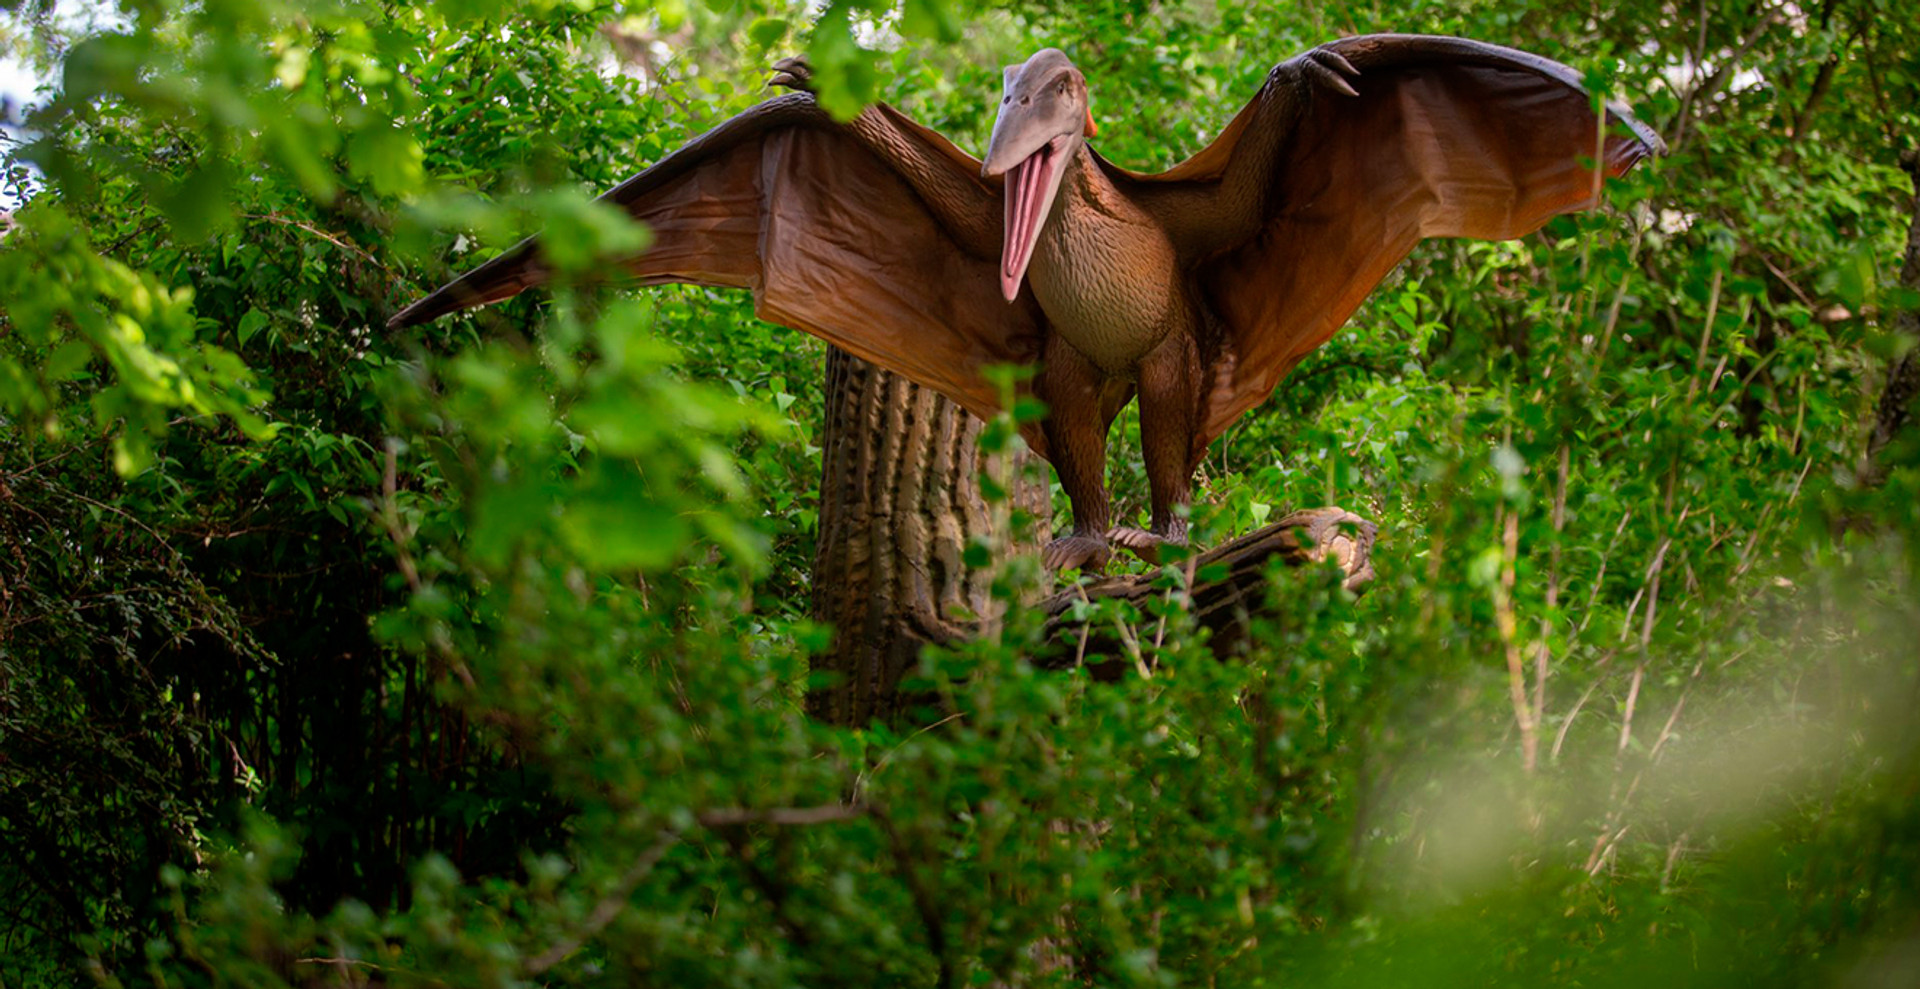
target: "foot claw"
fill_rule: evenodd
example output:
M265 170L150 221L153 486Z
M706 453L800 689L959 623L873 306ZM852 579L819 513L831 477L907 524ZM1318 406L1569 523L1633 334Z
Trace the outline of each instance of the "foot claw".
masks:
M1111 557L1111 550L1103 537L1077 534L1052 540L1044 548L1042 554L1043 565L1049 570L1056 571L1073 568L1092 573L1101 571Z
M1128 527L1115 527L1107 532L1107 540L1111 543L1125 549L1146 563L1155 564L1162 562L1162 546L1185 546L1185 539L1160 535L1144 530Z

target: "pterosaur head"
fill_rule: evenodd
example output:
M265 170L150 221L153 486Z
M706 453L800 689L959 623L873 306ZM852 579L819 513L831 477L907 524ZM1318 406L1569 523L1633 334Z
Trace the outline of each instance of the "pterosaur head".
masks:
M1017 296L1042 226L1051 209L1069 162L1073 160L1087 137L1094 133L1084 77L1061 50L1043 49L1021 64L1005 68L1004 91L984 162L983 176L1005 175L1005 235L1001 273L1002 294L1010 301Z

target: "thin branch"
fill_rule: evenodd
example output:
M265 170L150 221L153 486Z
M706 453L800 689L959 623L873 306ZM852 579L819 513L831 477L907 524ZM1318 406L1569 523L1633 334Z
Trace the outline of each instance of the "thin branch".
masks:
M1863 32L1862 41L1864 52L1863 62L1866 68L1868 78L1878 111L1876 115L1883 132L1884 139L1890 144L1898 144L1893 122L1896 118L1888 103L1880 76L1879 64L1873 42L1877 34L1870 29Z
M1128 655L1132 660L1137 671L1143 679L1151 679L1153 673L1145 660L1138 642L1132 631L1116 612L1111 617L1119 639Z
M1532 708L1532 719L1536 728L1545 723L1546 685L1551 669L1551 649L1549 641L1553 617L1558 611L1562 557L1562 537L1566 521L1566 501L1570 470L1570 447L1563 443L1558 450L1558 466L1554 501L1551 519L1555 538L1551 547L1545 606L1540 620L1534 658L1534 678Z
M140 237L155 231L160 227L162 221L157 218L137 227L111 245L96 252L103 257L110 257L134 240Z
M1577 639L1583 634L1592 616L1611 555L1632 516L1631 509L1623 515L1602 556L1599 567L1592 581L1589 599L1583 611L1581 621L1572 638Z
M1643 683L1646 664L1644 657L1636 666L1631 676L1627 695L1624 706L1616 751L1616 761L1624 757L1632 740L1632 730L1640 689Z
M1640 587L1631 601L1627 613L1623 618L1618 640L1624 643L1627 639L1636 613L1642 600L1646 598L1650 587L1657 595L1658 577L1666 553L1671 544L1672 536L1668 533L1662 540L1649 564Z
M1752 554L1761 538L1769 529L1772 514L1779 503L1771 502L1764 507L1760 518L1743 549L1733 575L1736 578L1743 576L1752 565ZM1801 487L1815 459L1810 457L1797 477L1785 503L1789 507L1796 501Z
M1299 374L1290 376L1290 387L1296 388L1302 383L1322 374L1349 368L1359 370L1371 375L1381 375L1394 370L1394 365L1366 361L1355 358L1343 358L1321 362Z
M676 832L663 829L654 843L644 851L589 913L585 921L574 933L523 964L523 973L529 976L539 975L565 959L610 924L627 904L634 890L642 880L681 838Z
M337 235L319 228L308 222L272 213L262 214L244 213L238 215L242 218L273 223L301 230L341 249L357 255L384 271L392 271L388 267L372 254Z
M1671 888L1671 878L1678 862L1685 852L1689 831L1683 830L1669 848L1662 870L1660 882L1660 890L1663 894L1669 892Z
M852 790L854 798L853 803L857 805L868 781L878 774L897 752L920 736L939 728L950 722L964 717L965 711L956 711L932 723L920 728L888 749L872 766L857 775ZM1081 646L1084 648L1084 631Z
M870 815L888 839L888 845L901 881L907 886L921 920L930 949L938 961L939 970L936 985L941 989L951 989L955 984L955 969L949 950L939 907L922 880L902 837L888 815L876 805L870 808Z
M1596 840L1584 870L1591 876L1596 876L1610 859L1619 842L1630 831L1631 825L1624 825L1615 830L1604 831Z
M1515 721L1521 737L1523 771L1529 775L1533 772L1537 764L1538 741L1537 725L1532 716L1520 646L1517 640L1517 620L1512 601L1516 575L1518 532L1518 512L1502 507L1504 518L1501 575L1494 589L1494 599L1496 626L1502 641L1508 674L1509 690Z
M1712 277L1707 310L1702 325L1701 335L1697 348L1695 366L1687 397L1689 407L1699 393L1702 385L1701 375L1705 368L1721 297L1724 269L1716 266Z
M408 546L413 534L411 529L402 524L397 507L397 439L386 440L379 517L392 543L397 563L411 592L416 595L424 591L424 582ZM429 639L435 651L468 689L476 689L476 681L450 640L444 627L436 622L430 626Z
M1598 676L1588 686L1574 705L1570 708L1559 729L1549 755L1550 761L1557 762L1563 746L1574 720L1603 681ZM1603 672L1615 654L1611 650L1593 665L1596 673Z
M1087 647L1091 632L1091 623L1085 623L1080 627L1076 646L1074 668L1078 670L1084 668ZM1091 601L1086 593L1084 582L1076 581L1073 587L1082 603L1091 609Z
M1749 244L1749 251L1762 262L1764 266L1810 310L1817 312L1820 308L1816 301L1792 277L1773 262L1764 251Z
M1597 360L1604 362L1612 337L1615 333L1626 295L1630 279L1623 277L1617 286L1616 291L1609 306L1602 334L1598 344L1592 352ZM1644 229L1638 224L1634 224L1626 264L1629 269L1635 265L1643 239Z
M1860 41L1870 20L1856 28L1852 34L1830 54L1817 73L1808 96L1792 126L1785 155L1788 159L1792 158L1802 137L1811 126L1813 115L1828 93L1843 54ZM1822 12L1822 29L1827 28L1830 22L1834 4L1829 0Z
M1791 155L1810 125L1814 113L1827 94L1840 60L1840 53L1836 50L1820 67L1806 101L1795 118L1789 137L1787 153ZM1854 39L1849 39L1848 47Z
M753 823L763 823L800 826L855 819L870 814L870 805L855 803L795 808L732 808L703 811L696 814L695 818L702 826L712 828L735 826Z
M1775 12L1770 10L1765 12L1742 39L1732 55L1702 84L1692 87L1683 95L1670 145L1674 153L1678 154L1690 135L1690 127L1696 116L1692 109L1710 99L1737 74L1739 66L1748 52L1775 22Z
M1705 667L1706 660L1704 654L1698 661L1684 686L1645 761L1636 772L1633 778L1609 815L1609 823L1602 833L1604 843L1597 843L1587 865L1588 875L1595 875L1605 862L1611 859L1614 848L1630 826L1622 825L1616 830L1612 829L1622 821L1648 770L1657 763L1666 743L1672 738L1674 729L1690 694ZM1671 852L1668 867L1672 865ZM1612 831L1611 838L1607 837L1608 831Z

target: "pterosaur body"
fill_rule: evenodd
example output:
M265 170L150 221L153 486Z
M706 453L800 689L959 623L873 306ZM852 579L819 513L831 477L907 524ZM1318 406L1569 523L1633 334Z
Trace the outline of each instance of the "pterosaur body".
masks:
M1072 504L1073 530L1046 547L1049 567L1102 567L1113 541L1151 559L1161 543L1183 541L1192 473L1210 443L1342 325L1381 278L1423 237L1516 238L1555 215L1596 205L1602 180L1663 149L1657 137L1617 107L1600 120L1574 69L1523 52L1455 38L1383 35L1338 40L1276 66L1254 98L1207 148L1163 174L1136 174L1104 160L1087 142L1094 132L1084 75L1057 49L1006 69L1003 99L983 164L889 106L876 104L847 124L833 122L805 91L769 100L720 125L603 196L653 228L653 245L623 265L645 283L680 282L752 289L761 318L813 334L989 416L1001 400L980 369L1006 363L1038 365L1032 388L1050 413L1024 436L1053 465ZM547 279L537 239L527 241L405 309L390 322L402 326L511 296ZM1152 504L1149 530L1113 527L1104 477L1106 436L1114 416L1137 395ZM804 89L804 72L792 64L775 81Z

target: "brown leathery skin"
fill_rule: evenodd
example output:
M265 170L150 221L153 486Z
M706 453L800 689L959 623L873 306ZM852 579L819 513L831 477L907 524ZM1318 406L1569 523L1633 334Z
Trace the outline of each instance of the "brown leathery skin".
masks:
M876 104L848 125L869 149L894 164L961 248L977 258L994 262L1000 255L1002 224L998 197L987 181L972 172L973 162L942 136L905 116L889 105ZM951 163L954 154L964 161L969 172L963 173L941 165Z
M1163 229L1144 211L1120 195L1084 149L1067 165L1059 194L1041 230L1027 278L1053 330L1108 374L1132 379L1141 360L1170 332L1192 332L1191 305L1179 267L1179 260Z
M1031 390L1050 405L1050 417L1021 431L1054 466L1073 504L1074 533L1047 546L1047 565L1100 567L1112 542L1151 558L1161 543L1182 541L1192 471L1211 441L1272 393L1287 372L1340 328L1375 286L1423 237L1522 237L1558 214L1595 206L1604 180L1665 149L1657 136L1616 105L1599 122L1573 68L1522 52L1458 38L1380 35L1340 39L1278 64L1259 91L1206 148L1163 174L1137 174L1108 162L1086 143L1087 82L1062 52L1047 49L1009 73L987 166L893 108L876 104L845 125L831 121L806 92L769 100L725 122L603 196L655 230L653 246L622 264L644 283L682 282L752 289L761 318L811 333L989 417L1003 399L979 372L991 363L1040 364ZM389 325L407 325L516 294L551 277L531 239L400 312ZM1106 436L1114 416L1137 392L1152 500L1149 531L1113 526L1104 479ZM1002 172L1050 176L1042 214L1014 208L1043 201L1030 191L1009 206ZM1008 210L1022 218L1014 236L1033 249L1023 277L1007 240ZM1058 172L1039 172L1041 146L1064 156ZM805 67L783 62L781 79L804 87Z

